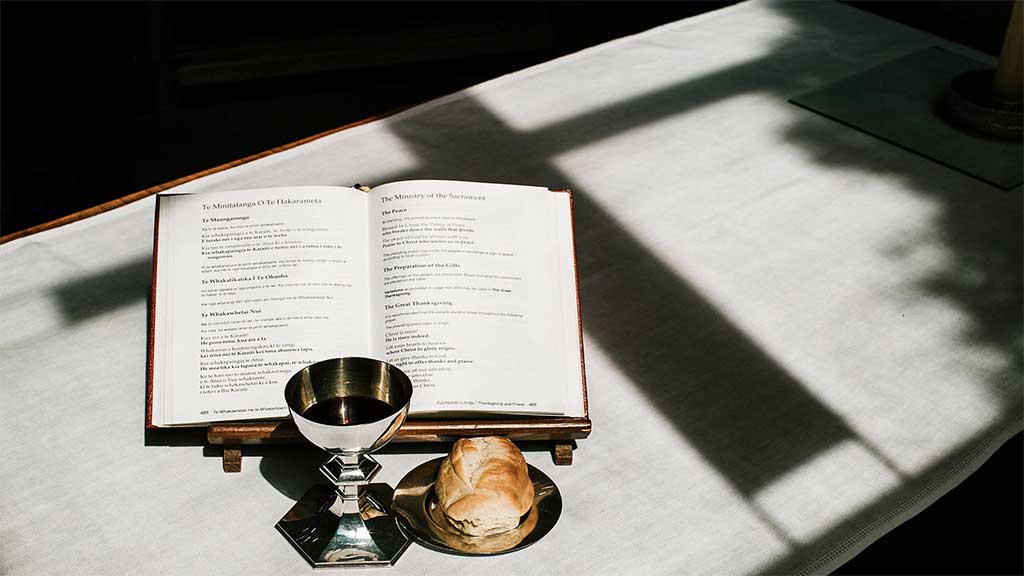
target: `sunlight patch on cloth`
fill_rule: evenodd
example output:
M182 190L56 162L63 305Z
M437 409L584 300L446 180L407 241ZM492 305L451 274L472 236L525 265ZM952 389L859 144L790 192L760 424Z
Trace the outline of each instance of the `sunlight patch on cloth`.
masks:
M846 441L824 452L783 476L757 493L753 499L788 535L798 542L808 542L857 512L900 484L900 478L882 462L855 441Z

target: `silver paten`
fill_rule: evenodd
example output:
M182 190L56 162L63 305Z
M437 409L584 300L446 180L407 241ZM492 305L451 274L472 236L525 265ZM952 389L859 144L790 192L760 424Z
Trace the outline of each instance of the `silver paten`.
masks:
M462 533L448 522L439 506L434 489L434 484L443 458L438 458L417 466L402 479L394 491L393 509L403 527L412 534L420 544L437 551L474 556L504 554L522 549L538 541L554 527L561 513L562 501L558 488L548 476L535 467L528 465L529 476L534 488L534 501L529 511L521 517L519 525L511 531L487 536L470 536Z

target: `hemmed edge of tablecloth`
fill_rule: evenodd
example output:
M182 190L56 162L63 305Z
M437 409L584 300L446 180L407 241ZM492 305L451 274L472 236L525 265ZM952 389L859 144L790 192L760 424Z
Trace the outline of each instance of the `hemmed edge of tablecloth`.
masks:
M910 496L881 516L870 522L842 541L821 553L801 568L792 572L792 576L807 576L831 573L878 540L900 525L923 511L977 471L995 452L1014 436L1024 429L1024 410L1018 409L1015 415L977 440L964 457Z

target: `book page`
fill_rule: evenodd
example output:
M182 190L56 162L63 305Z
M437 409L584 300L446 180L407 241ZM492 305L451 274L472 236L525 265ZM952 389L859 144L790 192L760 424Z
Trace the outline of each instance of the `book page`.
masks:
M155 425L164 425L288 416L282 390L289 377L304 366L330 357L371 355L369 324L367 194L350 188L297 187L160 196L159 201L153 415Z
M379 301L376 338L383 340L385 359L404 370L415 384L411 412L490 412L518 414L563 414L567 372L563 317L558 230L555 221L559 214L551 192L545 188L446 181L416 181L382 185L370 193L370 206L379 218L371 218L371 239L380 238L370 257L381 262L380 286L373 291Z

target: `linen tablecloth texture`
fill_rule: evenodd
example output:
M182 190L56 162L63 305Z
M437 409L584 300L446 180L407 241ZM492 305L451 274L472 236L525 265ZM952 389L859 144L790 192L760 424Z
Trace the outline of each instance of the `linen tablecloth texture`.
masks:
M936 43L978 58L966 49L839 4L750 2L660 27L497 79L392 117L333 135L181 186L193 191L284 185L378 183L413 178L463 179L574 188L592 435L581 443L572 467L554 467L546 453L528 453L528 460L556 480L564 497L563 516L549 536L522 552L493 558L455 558L413 545L388 574L726 574L827 572L950 489L1021 427L1021 188L1005 192L786 103L794 95ZM242 474L222 474L218 456L198 446L145 445L143 433L146 332L154 201L148 198L104 214L0 246L0 572L11 574L309 574L310 568L273 527L316 476L317 450L303 447L263 448L244 460ZM405 472L434 454L382 454L382 480L395 485Z

